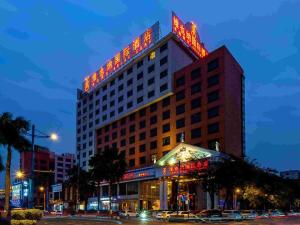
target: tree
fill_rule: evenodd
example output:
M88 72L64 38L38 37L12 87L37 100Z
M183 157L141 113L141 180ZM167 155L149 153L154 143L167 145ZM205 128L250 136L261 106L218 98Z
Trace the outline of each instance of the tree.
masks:
M211 209L214 209L215 206L214 203L215 198L214 198L216 191L217 193L218 187L216 182L216 178L215 174L217 169L218 169L217 165L213 164L215 165L211 165L210 169L203 174L197 174L201 176L200 177L201 182L203 191L208 192L210 198L211 204Z
M30 150L31 144L25 137L26 134L29 130L29 122L22 117L18 117L14 119L11 113L5 112L0 117L0 144L6 147L7 149L6 171L5 178L5 204L4 209L9 213L9 206L10 188L11 182L10 178L11 174L10 170L11 168L11 159L12 149L15 149L20 152Z
M68 170L68 179L65 183L66 186L72 187L78 189L79 196L75 196L77 197L75 198L80 200L83 199L85 203L85 210L87 207L88 198L90 195L94 190L94 186L91 182L90 173L80 168L78 172L78 166L76 165ZM78 175L79 173L79 177Z
M89 162L90 170L92 178L97 184L97 189L98 209L99 211L100 201L100 182L104 182L102 181L108 182L109 186L109 193L110 211L111 209L111 201L112 193L111 188L113 183L117 183L123 176L126 170L127 165L125 160L125 156L124 152L118 153L118 150L114 148L110 148L112 149L105 149L105 150L98 153L91 158Z

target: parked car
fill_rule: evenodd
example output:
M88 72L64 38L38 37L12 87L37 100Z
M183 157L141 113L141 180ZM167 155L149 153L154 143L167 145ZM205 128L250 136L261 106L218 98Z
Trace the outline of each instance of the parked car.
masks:
M223 216L223 217L234 220L242 220L243 218L240 212L241 211L235 210L224 210L222 214Z
M295 212L297 211L289 210L291 211L287 212L287 215L292 217L295 216L300 216L300 212Z
M269 217L269 213L265 211L256 211L257 215L256 214L256 219L268 218Z
M206 218L221 217L222 217L222 211L220 210L214 209L210 209L212 210L203 210L195 215L199 216L197 217Z
M280 217L284 217L287 215L280 210L272 210L269 212L269 216L272 218Z
M175 212L173 212L170 214L168 215L170 215L169 218L172 217L177 217L192 218L197 218L197 216L191 212L187 211L178 211L178 215L176 210Z
M126 217L127 218L132 217L136 217L139 215L137 214L139 213L128 210L121 210L123 211L119 211L119 216L122 217Z
M172 211L161 211L163 212L159 212L156 214L156 218L159 219L169 219L171 214L174 212Z
M242 209L241 214L244 220L245 219L255 219L257 216L258 215L256 211L254 210L243 210Z

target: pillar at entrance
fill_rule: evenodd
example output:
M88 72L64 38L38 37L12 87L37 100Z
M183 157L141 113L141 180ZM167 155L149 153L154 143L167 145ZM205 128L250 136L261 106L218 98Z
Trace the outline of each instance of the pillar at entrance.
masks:
M167 210L168 208L168 204L167 195L168 185L167 180L163 179L161 179L160 182L160 210Z

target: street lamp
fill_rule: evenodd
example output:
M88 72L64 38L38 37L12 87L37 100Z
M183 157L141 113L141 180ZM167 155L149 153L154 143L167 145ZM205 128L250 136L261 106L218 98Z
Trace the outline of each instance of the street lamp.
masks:
M235 205L234 203L235 209L237 209L238 201L238 196L241 192L241 190L238 186L236 189L235 187L234 194Z
M43 193L43 209L45 212L46 206L46 195L45 188L42 186L40 186L39 189L39 191Z
M30 173L31 181L31 194L30 203L29 207L32 208L34 207L34 166L35 160L34 162L35 154L34 146L35 144L35 138L44 138L49 139L53 141L57 141L58 140L58 136L56 133L52 133L49 135L46 134L38 130L37 131L41 134L36 134L36 132L35 125L32 125L32 127L31 132L32 130L31 137L32 138L31 145L32 154L31 163L31 175Z
M19 170L20 171L17 171L15 175L17 179L21 179L20 180L24 178L25 174L24 175L23 171Z

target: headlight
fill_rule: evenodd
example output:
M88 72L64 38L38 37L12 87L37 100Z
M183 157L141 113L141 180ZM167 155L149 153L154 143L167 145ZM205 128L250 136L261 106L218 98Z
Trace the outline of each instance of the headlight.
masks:
M140 215L142 219L145 219L147 216L145 212L142 212Z

